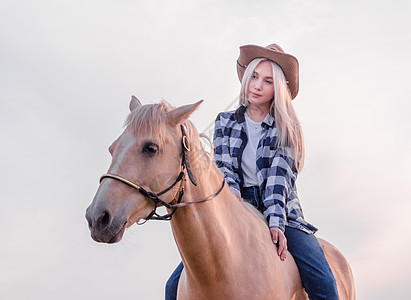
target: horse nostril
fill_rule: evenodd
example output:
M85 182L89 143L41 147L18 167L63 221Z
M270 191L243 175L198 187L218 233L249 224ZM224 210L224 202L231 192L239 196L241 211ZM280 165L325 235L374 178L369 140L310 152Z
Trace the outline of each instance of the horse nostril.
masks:
M109 212L107 211L103 211L100 215L97 221L97 225L98 224L104 228L108 226L111 222L111 216Z

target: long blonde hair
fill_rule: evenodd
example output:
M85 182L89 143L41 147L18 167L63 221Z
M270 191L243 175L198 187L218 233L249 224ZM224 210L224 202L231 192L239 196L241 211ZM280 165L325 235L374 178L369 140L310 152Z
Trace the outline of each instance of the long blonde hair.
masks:
M273 70L274 96L271 104L269 113L274 118L278 133L277 147L281 148L285 151L287 147L291 148L292 154L294 158L294 165L299 173L302 169L304 164L305 154L304 139L301 125L291 102L291 94L284 74L280 66L273 61L263 58L257 58L250 62L245 71L242 79L242 83L239 100L239 104L246 107L249 105L249 101L247 97L248 91L248 86L255 69L261 61L267 61L271 62Z

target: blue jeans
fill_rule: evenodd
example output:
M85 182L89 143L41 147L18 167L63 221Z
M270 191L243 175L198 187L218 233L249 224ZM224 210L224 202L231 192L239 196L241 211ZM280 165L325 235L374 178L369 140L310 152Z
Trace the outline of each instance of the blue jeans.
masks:
M260 195L259 188L257 187L244 187L241 193L242 199L255 207L262 213L263 213L264 209L264 205Z
M168 300L176 300L177 294L178 282L182 272L183 268L183 264L181 261L180 263L174 271L168 280L166 284L165 293L165 299Z
M287 226L284 233L287 239L288 250L292 255L297 265L301 278L303 286L311 300L322 299L333 300L339 298L335 279L329 266L322 249L318 241L313 234L309 234L294 228ZM165 300L175 300L177 295L178 280L183 269L183 265L181 262L166 283L166 291ZM251 187L249 188L244 188L242 192L242 196L245 201L255 206L261 211L263 210L263 204L260 196L258 187Z
M310 299L339 299L336 282L332 272L326 259L323 250L314 234L309 234L298 229L287 226L284 233L287 240L287 246L288 250L292 255L297 265L300 275L302 283Z

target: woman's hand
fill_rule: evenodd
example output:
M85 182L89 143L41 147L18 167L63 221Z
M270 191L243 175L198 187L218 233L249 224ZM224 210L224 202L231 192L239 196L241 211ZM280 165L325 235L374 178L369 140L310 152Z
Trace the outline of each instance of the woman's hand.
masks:
M271 230L270 231L273 243L277 245L278 252L277 250L277 252L280 257L280 258L282 261L286 258L287 250L287 240L283 232L278 228L273 227L269 229Z

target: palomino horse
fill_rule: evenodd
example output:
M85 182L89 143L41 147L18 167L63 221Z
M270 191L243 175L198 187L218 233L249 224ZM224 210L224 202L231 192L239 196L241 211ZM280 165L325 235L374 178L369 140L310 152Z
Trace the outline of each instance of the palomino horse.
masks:
M197 132L188 118L201 102L172 109L167 103L143 105L133 96L130 106L131 112L126 123L125 130L109 149L112 156L112 162L107 174L102 176L100 185L92 203L88 208L86 215L93 239L98 242L113 243L120 241L126 228L137 222L151 218L170 219L175 240L185 267L178 284L178 299L259 299L309 299L303 289L296 264L289 252L286 261L280 261L265 221L239 201L229 187L225 185L223 176L214 164L212 159L203 149ZM339 251L325 240L320 240L337 282L340 299L355 299L354 281L349 264ZM156 212L156 208L161 205L167 206L168 214L160 217Z

